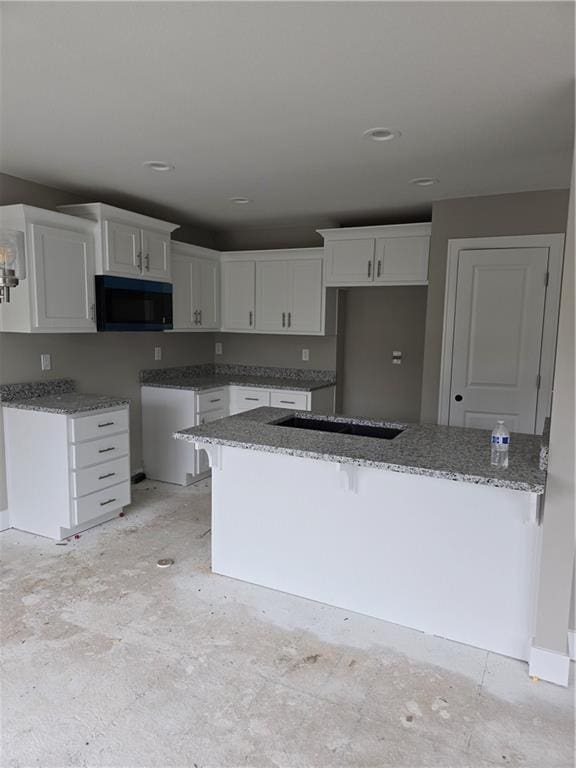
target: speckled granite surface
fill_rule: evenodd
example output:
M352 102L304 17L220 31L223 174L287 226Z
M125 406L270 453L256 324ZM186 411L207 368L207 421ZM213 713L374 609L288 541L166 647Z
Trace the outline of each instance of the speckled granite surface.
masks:
M188 366L172 368L141 370L140 377L142 385L166 388L185 389L194 391L230 385L264 388L285 389L299 391L311 391L335 384L335 372L331 371L234 365L222 365L203 364L196 366Z
M546 471L548 467L549 455L550 426L551 419L548 416L545 420L543 433L541 439L539 457L539 465L540 469Z
M89 411L122 406L129 404L128 399L102 395L83 394L75 392L75 382L69 378L58 380L0 385L0 402L2 406L13 408L60 414L71 415Z
M490 466L490 431L423 424L400 424L389 422L319 416L301 411L298 416L391 427L405 427L405 431L393 440L384 440L347 435L281 427L273 423L295 413L287 409L261 408L201 426L183 429L174 435L177 439L238 447L368 467L542 494L545 486L546 474L539 466L540 436L513 433L510 450L510 466L506 469L498 469Z

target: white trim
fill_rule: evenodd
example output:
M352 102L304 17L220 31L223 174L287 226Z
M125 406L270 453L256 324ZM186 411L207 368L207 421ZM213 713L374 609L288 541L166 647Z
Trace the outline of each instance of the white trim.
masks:
M532 677L566 687L568 687L570 667L570 659L568 655L552 651L535 646L531 647L529 659L529 675Z
M570 629L568 632L568 655L571 660L576 661L576 630Z
M499 248L545 247L549 249L549 281L546 296L540 367L541 383L536 412L536 433L542 433L545 417L550 414L561 284L564 246L564 234L558 234L450 239L448 245L444 308L438 416L438 424L448 425L450 408L450 389L452 373L452 357L453 351L457 274L459 251L466 249Z
M0 532L7 530L11 528L10 519L9 508L4 509L0 510Z
M300 259L323 258L324 251L323 247L314 247L310 248L299 248L256 250L232 251L220 251L221 261L259 261L282 260Z
M385 225L362 227L350 227L330 229L320 229L316 230L323 237L325 241L337 240L391 237L424 236L431 236L431 223L427 222L421 223L397 225Z

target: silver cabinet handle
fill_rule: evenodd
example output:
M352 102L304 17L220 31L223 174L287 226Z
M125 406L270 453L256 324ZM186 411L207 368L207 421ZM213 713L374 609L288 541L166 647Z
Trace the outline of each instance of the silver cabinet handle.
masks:
M150 257L148 253L147 253L145 257L145 267L146 271L150 271Z
M284 328L286 324L285 322L286 320L286 315L283 311L282 316L282 327Z
M193 324L196 325L198 324L198 317L197 319L198 312L196 309L193 313Z
M251 309L249 312L249 327L252 327L253 323L253 312Z
M110 447L103 449L99 449L98 453L104 453L108 452L113 451L117 448L114 447Z
M112 422L107 422L100 424L98 424L98 428L101 428L109 426L114 425L115 422L111 421Z
M368 278L370 279L372 275L372 261L369 261L368 264Z
M280 399L280 403L285 404L291 404L295 405L295 401L281 400Z
M116 501L116 498L112 498L104 502L102 502L101 501L100 506L104 506L113 502Z
M92 303L90 309L90 319L93 321L95 321L96 317L95 316L95 305L96 304Z
M199 310L199 325L202 325L202 310Z
M291 325L291 312L288 312L288 326L290 329Z
M246 401L259 401L259 398L255 397L249 397L245 396L244 399Z
M211 399L210 402L213 403L221 402L221 398L217 398L215 399Z
M381 270L382 264L381 260L378 260L377 265L377 275L375 275L379 278L381 275Z
M139 251L136 256L137 266L140 271L142 271L142 255L141 251Z
M115 472L111 472L100 476L98 478L99 480L108 478L116 475L116 473Z

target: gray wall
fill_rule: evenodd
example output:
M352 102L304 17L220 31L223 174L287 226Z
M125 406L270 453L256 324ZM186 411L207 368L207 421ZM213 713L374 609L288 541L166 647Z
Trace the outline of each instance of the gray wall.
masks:
M337 340L335 336L320 337L316 336L294 336L237 334L231 333L216 333L215 342L221 341L223 348L223 354L214 357L215 363L238 363L242 364L285 367L325 369L336 370L336 352ZM302 348L309 349L310 355L309 363L302 361Z
M424 356L421 417L423 421L437 422L445 287L448 239L456 238L552 233L565 232L569 190L550 190L544 191L438 201L433 205L428 294Z
M566 654L567 633L569 625L574 562L575 440L575 294L574 171L573 170L562 287L550 435L549 462L543 522L543 535L538 602L536 615L535 646Z
M340 329L342 346L338 366L341 394L340 409L344 414L412 421L419 421L426 304L426 288L421 286L352 288L344 291L345 303ZM402 365L392 365L392 350L403 351Z

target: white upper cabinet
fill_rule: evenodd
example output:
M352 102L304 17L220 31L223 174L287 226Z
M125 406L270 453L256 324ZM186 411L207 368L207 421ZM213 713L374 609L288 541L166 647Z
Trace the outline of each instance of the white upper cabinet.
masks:
M313 258L311 259L300 259L288 262L288 286L289 294L288 327L289 332L304 333L320 333L324 330L322 321L324 310L325 292L322 282L322 258Z
M255 300L255 262L251 260L229 261L224 260L222 264L222 330L241 331L249 331L254 330Z
M170 234L180 226L142 215L127 211L101 203L61 206L60 210L75 216L86 218L96 223L96 274L112 275L153 280L163 282L171 282L170 243Z
M173 318L173 330L188 330L201 331L218 329L220 320L220 276L219 253L208 249L177 242L172 242Z
M426 284L428 279L428 267L430 232L431 228L430 224L410 224L389 226L346 228L330 230L318 230L325 240L324 252L326 267L326 286Z
M257 261L256 266L256 330L279 333L284 331L288 326L289 297L288 278L289 267L287 261L276 260L278 261Z
M95 265L93 226L88 222L71 216L22 205L4 206L0 211L0 224L8 228L23 231L25 235L25 254L26 276L12 292L11 301L0 305L0 330L19 332L96 332L94 283Z

